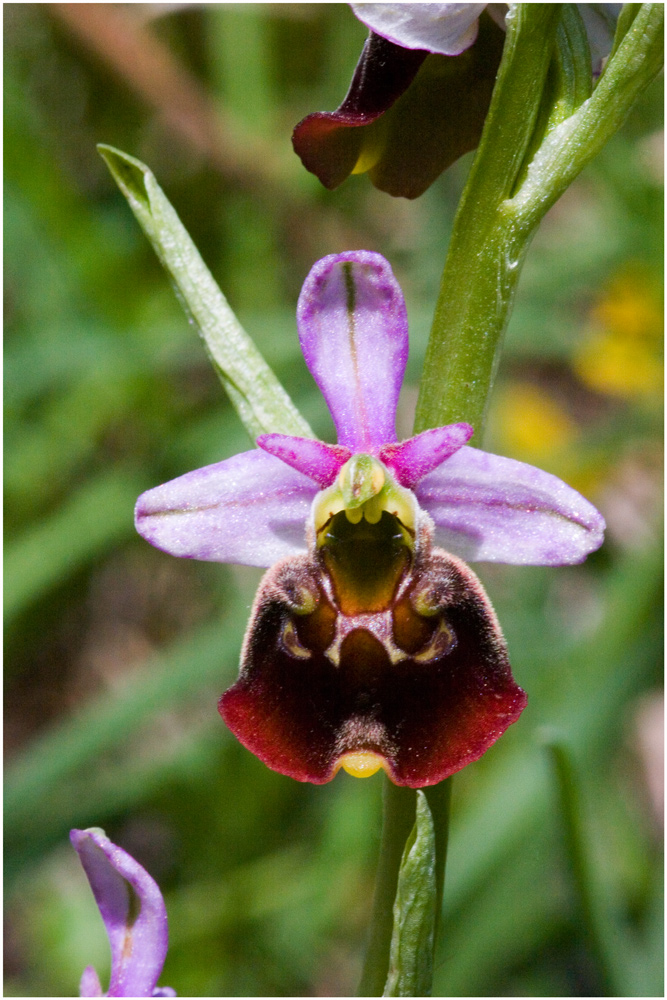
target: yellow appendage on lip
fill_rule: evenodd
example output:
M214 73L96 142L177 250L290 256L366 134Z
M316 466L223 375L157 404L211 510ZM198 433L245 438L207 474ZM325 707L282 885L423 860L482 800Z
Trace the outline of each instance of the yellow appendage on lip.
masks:
M341 767L349 774L355 777L362 778L370 777L383 767L386 771L386 764L384 758L378 754L370 751L359 751L346 754L340 759L337 769Z

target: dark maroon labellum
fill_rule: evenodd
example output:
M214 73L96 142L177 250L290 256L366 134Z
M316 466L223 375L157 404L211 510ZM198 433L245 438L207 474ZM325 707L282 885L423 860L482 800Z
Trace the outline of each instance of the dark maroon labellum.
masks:
M395 783L420 788L440 781L482 755L518 717L526 704L526 694L513 682L502 632L479 580L464 563L430 544L430 527L423 528L416 552L407 547L398 520L385 511L377 524L351 524L343 511L331 517L322 544L315 554L286 558L267 571L258 591L244 645L239 680L221 697L219 709L227 724L243 744L270 767L300 781L328 782L342 765L355 774L373 773L381 765Z

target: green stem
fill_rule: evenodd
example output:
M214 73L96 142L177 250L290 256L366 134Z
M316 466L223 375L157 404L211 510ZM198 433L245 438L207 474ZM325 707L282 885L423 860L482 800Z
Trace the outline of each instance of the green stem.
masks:
M506 241L507 233L499 233L495 213L489 222L488 205L498 205L511 195L513 182L520 169L537 113L551 44L549 32L556 15L540 3L537 17L530 11L515 19L530 39L534 57L517 62L516 30L509 29L505 50L511 50L515 76L508 71L508 55L504 54L498 78L508 79L514 94L515 117L525 133L521 142L494 125L493 111L501 99L494 95L480 149L460 206L443 278L443 290L455 286L470 311L478 302L478 288L485 304L498 295L499 282L505 290L507 281L479 266L472 275L468 269L457 279L461 256L468 262L476 256L476 240L484 240L493 259L506 259L498 244ZM485 347L468 325L458 340L437 335L447 328L459 329L454 316L446 320L450 295L440 294L422 380L414 432L457 420L466 420L477 425L489 391L495 344ZM381 996L386 982L393 922L393 906L403 848L415 821L415 792L385 783L383 827L368 950L359 990L359 996ZM441 908L447 845L451 780L426 790L436 832L437 917ZM443 400L442 384L463 390L453 407ZM527 123L525 94L538 92L531 116ZM474 394L465 390L473 384Z
M369 938L363 971L357 996L382 996L387 976L391 939L393 927L393 907L396 894L399 869L406 841L415 823L416 807L416 792L412 789L395 785L385 778L383 794L383 823Z
M435 938L437 944L437 938L442 908L445 872L449 837L449 820L453 777L440 783L423 789L425 793L433 819L435 831L436 846L436 915Z
M590 63L587 43L574 4L514 4L507 16L507 37L485 128L456 217L424 366L414 432L463 420L474 426L476 443L481 439L490 395L523 261L534 231L550 206L620 125L637 97L658 71L661 61L662 4L637 5L636 14L621 19L613 53L594 93L590 96ZM386 783L383 826L369 946L358 995L382 996L387 973L393 921L393 906L403 849L415 819L415 792ZM451 781L426 790L436 832L437 915L441 909L447 841Z
M386 981L393 925L393 910L400 866L405 843L415 823L416 792L411 789L397 786L385 778L383 797L383 823L369 938L363 971L358 991L358 996L382 996ZM448 838L452 778L438 784L424 789L433 818L436 837L436 938L441 914Z
M529 240L516 232L501 209L511 195L531 139L539 111L553 41L559 5L518 4L507 18L507 38L487 121L454 224L425 361L416 416L415 431L459 421L470 422L481 437L488 398L499 359L499 350L514 296L522 260Z
M516 4L508 15L506 44L487 121L454 224L425 361L415 424L416 431L463 420L475 426L475 444L481 440L488 403L522 265L532 236L545 213L620 126L640 94L653 79L662 65L664 5L643 3L620 20L614 51L592 95L584 100L577 86L567 95L568 73L560 81L566 91L553 97L576 101L564 119L547 115L547 131L535 149L536 132L544 118L545 85L552 55L563 66L563 46L577 46L571 30L561 31L556 40L559 18L571 28L577 13L567 4ZM581 52L574 51L575 64L581 60Z

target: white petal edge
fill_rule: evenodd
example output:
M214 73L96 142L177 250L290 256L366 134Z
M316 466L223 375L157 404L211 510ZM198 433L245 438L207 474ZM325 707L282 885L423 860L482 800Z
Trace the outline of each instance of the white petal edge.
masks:
M430 52L450 56L458 55L473 44L477 35L477 19L487 5L479 3L440 4L436 3L351 3L352 11L371 31L404 48L426 50Z

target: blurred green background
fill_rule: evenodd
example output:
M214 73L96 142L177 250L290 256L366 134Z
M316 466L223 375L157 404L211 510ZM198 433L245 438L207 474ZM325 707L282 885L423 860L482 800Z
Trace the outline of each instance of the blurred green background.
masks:
M84 965L94 963L104 983L109 950L90 890L66 836L72 826L99 825L150 870L165 892L172 943L162 979L184 996L351 995L360 970L378 843L382 776L360 781L341 774L327 787L304 786L267 769L232 739L216 712L216 699L236 675L239 649L259 571L173 559L145 544L133 531L133 502L142 490L251 446L142 233L94 149L106 141L142 159L153 169L232 305L316 431L331 440L331 421L298 352L294 313L299 288L313 261L326 254L364 246L387 255L405 292L411 325L411 356L400 416L402 436L409 436L419 372L456 204L471 160L464 157L418 201L391 200L358 175L330 194L303 170L290 145L291 129L305 114L340 104L366 33L345 5L5 4L5 19L6 617L6 996L75 995ZM529 692L529 708L496 747L455 778L443 939L438 952L434 996L595 996L600 980L584 932L566 851L555 777L544 748L544 727L555 729L572 749L605 946L610 950L617 996L662 996L662 642L661 638L662 324L662 83L654 83L621 131L548 216L530 249L494 395L486 447L552 470L586 494L608 518L607 544L582 566L554 569L477 566L503 623L517 680Z

